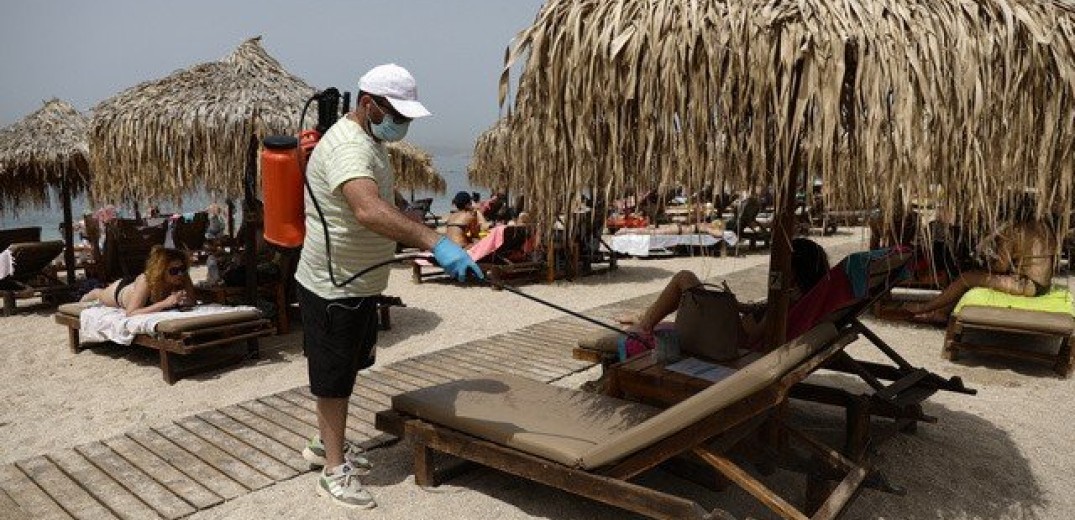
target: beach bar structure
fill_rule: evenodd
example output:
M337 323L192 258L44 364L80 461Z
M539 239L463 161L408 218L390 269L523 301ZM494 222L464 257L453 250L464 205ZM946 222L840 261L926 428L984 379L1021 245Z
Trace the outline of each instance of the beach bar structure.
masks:
M67 102L53 98L32 114L0 131L0 210L13 212L34 207L47 207L51 205L50 190L59 189L63 211L63 237L65 244L64 256L67 285L73 285L75 281L75 268L72 199L87 190L90 176L88 142L88 119Z
M631 188L683 184L692 193L704 186L773 186L778 210L773 235L769 301L786 314L795 191L805 178L823 180L828 207L877 207L889 218L915 197L940 197L968 231L988 230L996 221L996 204L1015 186L1036 189L1039 215L1072 205L1075 132L1075 5L1064 1L988 0L926 2L825 0L782 2L611 0L550 0L509 45L500 82L499 102L509 116L502 160L536 220L549 225L585 189L609 200ZM783 344L783 319L775 322L770 345ZM517 82L512 85L511 70L525 56ZM1066 210L1058 232L1064 234L1069 226Z

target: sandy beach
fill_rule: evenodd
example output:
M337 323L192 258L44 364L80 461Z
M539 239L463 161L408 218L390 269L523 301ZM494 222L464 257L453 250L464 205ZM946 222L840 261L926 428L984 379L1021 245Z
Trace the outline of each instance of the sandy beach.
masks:
M864 489L845 514L848 519L1065 519L1075 517L1075 456L1071 447L1075 437L1065 423L1074 410L1071 380L1058 379L1046 365L970 356L953 363L939 357L944 330L866 319L868 326L914 364L947 376L958 375L979 395L937 393L925 403L925 413L938 417L938 423L921 425L915 434L897 434L875 448L874 461L891 483L907 489L904 497ZM262 341L262 360L182 380L170 387L162 381L156 353L144 348L96 347L76 355L68 350L66 329L54 323L48 310L0 318L0 439L0 462L4 464L145 428L306 384L306 364L301 352L301 328ZM192 515L191 519L275 518L318 518L423 519L626 518L623 511L491 470L476 470L431 491L413 485L410 448L403 442L370 452L377 470L364 480L380 504L374 510L352 512L335 507L315 493L315 474L310 472ZM441 283L412 284L409 268L394 268L387 294L401 297L408 307L392 309L393 329L380 335L378 364L389 363L562 316L557 312L506 292ZM676 270L692 269L703 278L726 279L744 299L760 298L765 291L763 270L744 271L769 264L764 251L735 258L680 257L656 260L626 259L618 271L573 282L524 285L523 291L579 311L659 291ZM739 517L772 517L745 493L735 489L714 493L658 471L644 477L643 482L690 496L711 507L723 507ZM838 438L843 432L843 415L832 408L806 405L792 402L793 420L804 430L823 438ZM843 231L834 236L815 238L831 251L833 265L845 253L864 246L862 230ZM802 499L802 479L779 471L765 480L796 504ZM881 360L880 352L861 339L849 348L854 357ZM574 388L598 374L592 369L556 383ZM847 376L823 374L814 377L830 383L854 385ZM884 433L888 423L876 421L876 429Z

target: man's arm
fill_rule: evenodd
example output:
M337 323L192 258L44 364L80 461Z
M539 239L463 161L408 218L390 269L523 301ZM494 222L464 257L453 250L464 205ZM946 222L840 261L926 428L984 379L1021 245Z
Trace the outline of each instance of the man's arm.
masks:
M379 234L409 246L419 247L424 250L431 250L441 236L433 230L408 218L396 208L380 198L377 182L370 178L363 177L346 181L341 187L343 194L356 218L362 225Z

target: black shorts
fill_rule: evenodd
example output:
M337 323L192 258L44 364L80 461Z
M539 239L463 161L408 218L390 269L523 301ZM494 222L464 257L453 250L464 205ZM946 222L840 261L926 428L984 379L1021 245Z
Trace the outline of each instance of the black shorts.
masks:
M352 394L357 372L374 364L378 324L376 309L377 297L361 297L326 300L297 283L298 295L302 316L305 355L308 359L308 371L311 393L317 397L332 398L347 398Z

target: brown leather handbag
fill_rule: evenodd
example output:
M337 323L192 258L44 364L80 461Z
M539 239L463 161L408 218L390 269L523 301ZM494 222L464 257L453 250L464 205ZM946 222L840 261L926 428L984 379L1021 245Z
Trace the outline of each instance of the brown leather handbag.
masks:
M738 350L746 344L746 334L738 311L737 300L726 284L721 287L710 284L700 284L684 291L681 297L680 305L676 315L675 326L678 333L681 351L685 354L695 355L718 361L730 360L739 356Z

